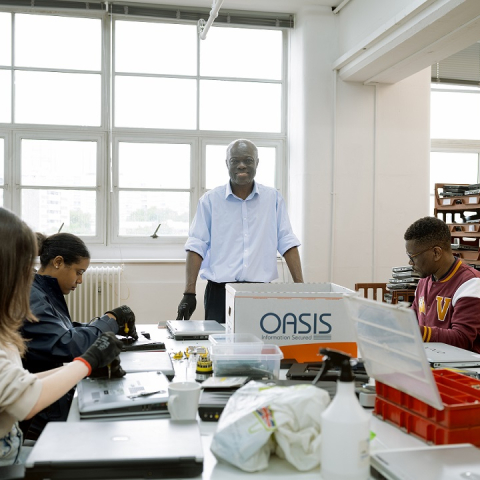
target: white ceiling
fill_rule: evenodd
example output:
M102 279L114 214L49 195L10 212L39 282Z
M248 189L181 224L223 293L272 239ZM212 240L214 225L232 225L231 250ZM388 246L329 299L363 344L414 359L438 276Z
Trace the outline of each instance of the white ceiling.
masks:
M228 8L234 10L265 11L283 13L296 13L302 7L314 6L335 7L342 3L342 0L224 0L222 9ZM173 5L211 8L214 0L128 0L129 3L135 2L138 3L148 3L162 5Z

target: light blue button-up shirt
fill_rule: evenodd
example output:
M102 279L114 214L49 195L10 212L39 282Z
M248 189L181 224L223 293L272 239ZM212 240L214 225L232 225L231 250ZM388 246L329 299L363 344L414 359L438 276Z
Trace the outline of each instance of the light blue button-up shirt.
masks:
M283 197L276 189L255 183L252 193L244 200L234 195L229 184L214 188L201 197L198 203L196 214L189 230L189 236L184 249L199 254L203 259L200 271L200 277L218 283L231 282L270 282L278 277L277 266L277 250L282 256L288 249L301 245L298 239L293 233Z

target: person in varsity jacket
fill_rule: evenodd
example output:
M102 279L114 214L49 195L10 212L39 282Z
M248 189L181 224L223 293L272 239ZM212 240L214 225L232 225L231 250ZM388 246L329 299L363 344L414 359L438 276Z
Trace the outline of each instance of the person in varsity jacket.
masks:
M405 232L406 252L414 271L420 275L412 307L416 313L424 342L441 342L475 352L480 353L480 272L469 266L453 255L451 247L451 233L446 223L436 217L424 217L413 223Z

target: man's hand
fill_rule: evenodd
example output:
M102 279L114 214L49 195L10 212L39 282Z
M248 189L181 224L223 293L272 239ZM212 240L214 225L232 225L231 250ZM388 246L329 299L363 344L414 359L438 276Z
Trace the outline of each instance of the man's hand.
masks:
M108 332L102 334L87 350L84 354L74 359L83 361L89 368L89 375L93 371L101 367L105 367L113 362L119 355L124 344L117 338L113 332Z
M133 311L127 305L123 305L105 313L113 314L115 318L119 327L118 335L130 336L136 340L138 339L138 335L136 331L135 322L135 315Z
M181 301L178 306L177 315L177 320L189 320L194 311L195 311L197 302L196 301L196 294L192 293L184 293L183 297Z

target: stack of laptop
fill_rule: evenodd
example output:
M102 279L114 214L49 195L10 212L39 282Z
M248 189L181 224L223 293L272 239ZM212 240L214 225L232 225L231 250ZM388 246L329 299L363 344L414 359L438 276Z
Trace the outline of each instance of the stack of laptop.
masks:
M156 418L169 417L167 406L168 398L168 386L169 382L166 376L160 371L128 373L122 378L86 378L80 381L77 386L79 417L84 420L93 419L101 420L145 418L150 417Z
M178 341L189 340L208 340L209 335L221 334L225 334L225 326L213 320L190 320L186 321L180 320L168 320L166 323L166 327L172 337L173 338Z
M418 273L414 272L412 266L401 266L392 268L392 276L387 284L387 289L392 290L415 290L417 286L418 282L420 278Z

